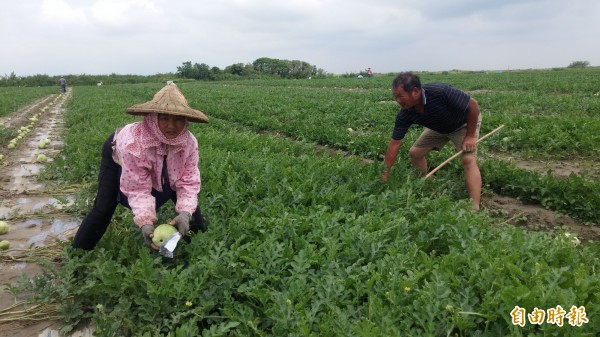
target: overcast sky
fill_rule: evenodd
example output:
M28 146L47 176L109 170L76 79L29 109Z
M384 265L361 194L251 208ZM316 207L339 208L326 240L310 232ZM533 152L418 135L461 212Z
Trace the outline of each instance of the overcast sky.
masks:
M78 74L102 75L111 73L148 75L173 72L184 62L201 63L222 68L237 63L250 63L261 57L305 61L330 73L340 74L360 71L370 67L376 72L463 70L495 70L564 67L575 61L588 61L593 66L600 66L600 1L590 0L211 0L0 0L0 29L2 38L0 62L0 77L14 72L20 76L39 74L55 75Z

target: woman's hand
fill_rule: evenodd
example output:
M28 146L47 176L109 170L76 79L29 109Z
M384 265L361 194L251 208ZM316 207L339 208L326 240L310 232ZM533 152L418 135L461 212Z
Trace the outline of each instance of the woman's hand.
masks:
M152 241L154 229L154 225L150 224L141 227L142 234L144 238L145 242L146 245L150 248L154 250L158 250L158 248Z
M183 211L184 212L181 212L172 220L170 222L171 225L176 225L180 234L184 237L188 232L190 227L189 223L191 219L191 214L187 212Z

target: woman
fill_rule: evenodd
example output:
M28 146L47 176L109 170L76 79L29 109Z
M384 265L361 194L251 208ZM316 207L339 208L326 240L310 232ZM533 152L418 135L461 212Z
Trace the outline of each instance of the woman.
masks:
M173 200L178 215L170 221L184 237L190 230L194 232L207 230L197 200L201 185L199 166L198 141L187 128L188 122L208 123L208 117L201 112L189 107L185 98L175 84L168 84L155 94L153 100L127 108L129 114L144 116L142 121L129 124L109 136L102 147L102 157L98 179L98 191L92 209L83 220L74 238L73 247L88 250L93 249L105 232L119 203L132 210L134 223L140 228L146 245L155 250L159 249L152 242L154 227L157 220L156 211L169 200Z

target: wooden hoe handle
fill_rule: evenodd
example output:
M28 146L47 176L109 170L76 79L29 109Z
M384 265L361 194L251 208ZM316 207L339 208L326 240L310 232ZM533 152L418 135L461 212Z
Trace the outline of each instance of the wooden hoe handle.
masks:
M431 176L440 169L448 163L463 153L463 150L460 150L460 151L456 153L436 167L436 168L429 172L424 178L425 179L429 178ZM488 137L495 133L504 127L504 124L503 124L491 131L477 140L477 144L478 143Z

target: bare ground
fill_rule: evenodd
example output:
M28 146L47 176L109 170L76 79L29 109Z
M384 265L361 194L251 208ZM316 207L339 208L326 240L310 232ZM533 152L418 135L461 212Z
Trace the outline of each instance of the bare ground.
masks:
M70 92L48 96L2 119L5 127L17 130L22 127L29 126L30 130L18 143L14 149L0 148L0 152L5 156L0 162L0 219L9 223L9 232L0 238L10 242L10 251L0 253L0 284L2 288L0 294L0 310L9 309L13 304L23 301L24 297L14 297L5 287L16 282L20 275L24 273L31 276L41 272L41 267L30 259L22 257L24 253L36 247L49 247L58 240L65 240L79 223L63 211L74 198L65 191L52 191L42 182L38 181L37 176L47 162L38 162L38 154L44 154L50 162L54 156L58 155L62 145L59 136L63 128L63 103L70 97ZM50 328L57 328L59 325L57 320L44 320L34 321L22 320L5 322L4 320L13 316L1 315L0 320L0 336L23 337L36 336ZM44 148L39 148L40 140L49 139L51 144Z
M544 208L540 206L524 204L517 199L490 193L482 193L481 203L482 209L491 215L499 219L500 223L505 223L526 228L533 231L566 231L576 235L581 242L600 240L600 226L597 224L586 224L570 217Z
M573 174L588 177L592 179L600 178L600 166L597 160L593 160L585 158L575 158L565 159L558 161L538 160L530 158L518 158L505 153L499 152L487 152L485 155L486 157L498 159L510 162L521 169L538 172L543 175L547 174L548 172L554 176L561 177L567 177Z
M498 195L491 193L483 193L482 198L482 206L495 216L508 219L504 222L517 226L521 226L531 230L543 230L550 231L561 230L576 234L580 241L600 241L600 224L592 224L582 222L565 215L549 210L537 205L524 204L517 199ZM542 175L550 174L557 177L567 177L573 174L591 179L600 179L600 166L597 161L586 158L571 158L558 161L540 160L512 156L501 152L488 151L484 154L484 158L492 158L510 162L520 169L536 172Z

